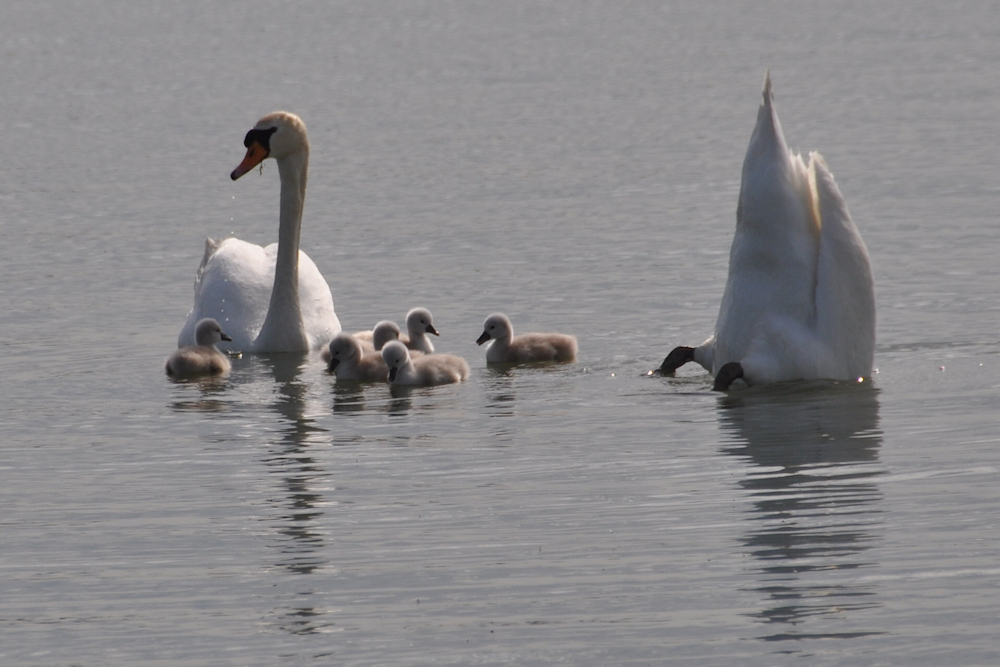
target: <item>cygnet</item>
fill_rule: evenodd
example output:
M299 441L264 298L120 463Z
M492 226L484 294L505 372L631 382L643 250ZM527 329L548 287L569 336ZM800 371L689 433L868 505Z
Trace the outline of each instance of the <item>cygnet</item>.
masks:
M372 330L359 331L351 334L361 345L363 352L380 351L386 341L399 339L400 334L400 330L397 324L389 320L382 320L376 324ZM327 346L321 351L321 356L324 363L329 363L330 359L329 354L329 347Z
M483 332L476 342L479 346L488 341L493 341L487 349L486 357L488 363L519 363L548 361L563 362L575 362L577 351L577 341L574 336L558 333L530 333L514 336L512 326L508 317L501 313L494 313L485 320Z
M388 379L391 384L411 386L430 386L460 382L466 380L469 374L469 366L463 358L449 354L430 354L412 358L410 352L401 341L390 341L383 348L381 353L388 370Z
M414 308L407 313L406 322L408 337L399 337L409 350L417 350L429 355L434 352L434 347L426 334L440 335L433 325L431 312L425 308Z
M385 344L392 340L398 340L400 337L400 328L395 322L388 320L383 320L376 324L372 333L372 343L375 351L381 351Z
M214 318L204 318L198 322L195 328L195 345L182 347L176 350L167 360L165 366L166 373L171 376L223 375L229 373L231 366L229 358L215 347L218 342L231 340Z
M327 349L328 355L328 371L335 374L338 380L350 380L374 382L383 382L387 381L389 371L380 354L374 351L365 352L357 339L350 334L342 332L336 335L330 342Z

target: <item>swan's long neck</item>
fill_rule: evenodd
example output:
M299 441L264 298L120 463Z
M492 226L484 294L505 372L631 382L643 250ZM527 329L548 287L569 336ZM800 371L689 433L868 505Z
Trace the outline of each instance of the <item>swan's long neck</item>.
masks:
M307 177L308 157L308 146L304 149L277 161L281 185L280 190L280 219L274 281L267 314L254 346L263 351L308 351L309 344L303 325L298 290L298 265L301 223Z

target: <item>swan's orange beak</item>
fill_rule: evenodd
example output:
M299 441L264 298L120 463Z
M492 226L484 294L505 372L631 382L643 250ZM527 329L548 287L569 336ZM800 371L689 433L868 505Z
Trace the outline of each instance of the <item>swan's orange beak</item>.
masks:
M231 174L232 180L236 180L262 162L268 156L269 151L256 141L252 141L249 146L246 154L243 160L239 165Z

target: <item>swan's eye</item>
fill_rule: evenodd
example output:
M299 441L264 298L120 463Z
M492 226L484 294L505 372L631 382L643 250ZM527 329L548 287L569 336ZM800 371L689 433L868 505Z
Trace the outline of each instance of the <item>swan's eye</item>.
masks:
M271 136L277 131L277 126L265 129L252 129L245 135L244 145L247 149L255 142L259 144L264 149L269 152L270 148L269 144Z

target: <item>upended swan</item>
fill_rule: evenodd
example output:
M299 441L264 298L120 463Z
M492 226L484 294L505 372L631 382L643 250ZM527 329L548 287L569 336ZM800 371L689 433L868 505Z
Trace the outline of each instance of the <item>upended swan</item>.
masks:
M483 332L476 341L479 346L488 341L493 341L488 348L486 355L488 363L520 363L550 361L563 362L571 362L575 360L577 352L577 340L574 336L558 333L530 333L514 336L512 324L507 316L501 313L493 313L485 320Z
M229 373L232 364L227 356L215 347L217 343L231 340L215 319L206 318L199 321L195 329L195 345L180 347L167 358L164 369L168 375L176 377L206 375L223 375Z
M822 156L812 151L808 161L788 150L774 106L769 73L765 78L762 103L744 161L735 234L731 248L729 272L714 335L697 347L676 347L665 359L658 372L668 376L689 360L697 362L714 375L714 390L725 391L738 377L751 386L794 380L823 379L853 381L869 376L873 365L875 334L875 303L872 273L867 249L851 218L841 194Z
M381 354L389 371L388 376L390 384L410 386L432 386L460 382L468 378L469 366L463 358L450 354L430 354L412 358L410 352L401 341L390 341L383 347Z
M213 317L224 326L233 341L224 348L256 353L313 351L323 347L341 329L329 286L311 259L299 250L302 213L307 177L309 145L304 123L294 114L279 111L263 117L245 137L246 156L230 176L235 181L269 156L276 160L281 184L278 243L263 247L231 237L221 241L207 239L205 253L196 275L194 305L179 335L179 347L194 343L196 323L206 317Z
M380 352L364 352L360 342L351 334L341 332L332 339L328 346L328 371L335 374L338 380L350 380L374 382L387 382L389 372Z

